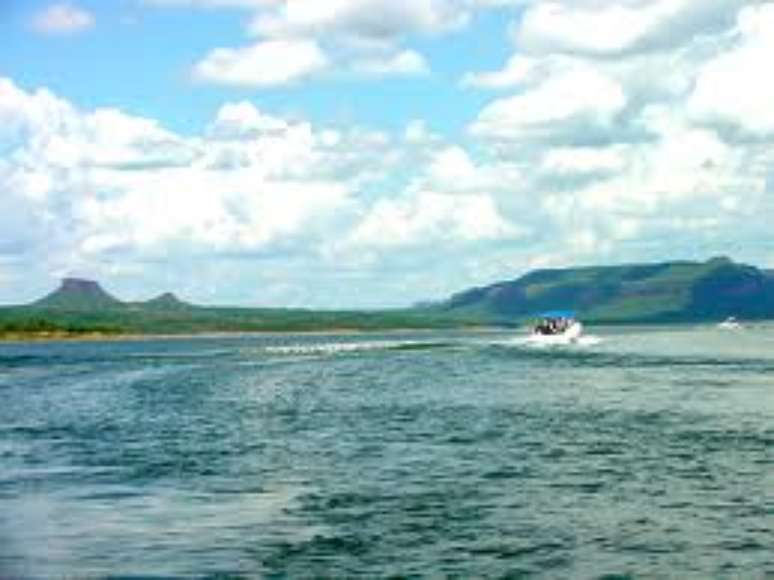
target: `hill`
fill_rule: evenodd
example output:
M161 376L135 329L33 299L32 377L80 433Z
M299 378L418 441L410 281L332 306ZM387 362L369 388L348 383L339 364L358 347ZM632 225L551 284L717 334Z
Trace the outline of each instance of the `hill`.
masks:
M536 270L519 278L461 292L433 308L449 313L473 315L495 322L510 322L536 316L542 311L560 309L573 309L585 320L603 322L654 322L709 321L731 316L753 319L774 318L774 276L752 266L736 263L727 258L714 258L706 262L668 262L652 264Z
M195 306L181 300L174 294L170 292L167 292L145 302L136 303L136 306L143 308L160 311L176 311L193 309Z
M715 258L706 262L671 262L559 269L536 270L519 278L461 292L444 301L405 309L373 311L317 311L300 309L230 308L197 306L184 302L169 292L145 302L124 302L107 293L97 282L73 278L65 279L57 290L30 305L0 308L0 338L75 336L87 334L163 334L217 332L367 330L454 328L488 325L514 325L523 323L548 310L575 310L583 321L613 323L659 323L715 321L734 316L744 319L774 319L774 273L724 258Z
M317 311L301 309L208 307L189 304L168 291L148 301L131 302L119 300L108 293L95 281L69 278L63 280L59 288L44 298L27 305L0 307L0 338L51 337L63 337L93 334L173 334L215 332L377 330L412 328L418 329L458 327L462 324L451 315L413 309L374 311Z
M65 278L57 289L48 295L32 304L34 308L56 310L81 311L108 310L124 307L124 303L108 293L95 281L76 278Z

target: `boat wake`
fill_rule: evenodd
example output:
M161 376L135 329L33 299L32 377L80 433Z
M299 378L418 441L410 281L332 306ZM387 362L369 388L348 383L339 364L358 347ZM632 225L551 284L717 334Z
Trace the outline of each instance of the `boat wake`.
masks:
M603 342L602 338L591 335L547 335L532 334L497 340L476 338L468 340L458 338L443 341L414 339L371 340L323 342L299 342L288 344L278 344L266 346L261 349L264 353L284 359L288 357L314 358L342 355L354 355L362 353L422 351L428 350L478 348L489 346L542 349L563 347L575 349L592 347Z
M525 348L535 348L539 349L564 347L577 348L586 348L595 346L603 342L602 338L592 335L583 335L579 337L553 336L533 334L531 335L518 337L498 343L498 345Z
M423 350L455 346L450 342L425 341L417 340L382 340L380 341L338 342L331 342L267 346L264 351L273 355L330 355L374 351L400 351Z

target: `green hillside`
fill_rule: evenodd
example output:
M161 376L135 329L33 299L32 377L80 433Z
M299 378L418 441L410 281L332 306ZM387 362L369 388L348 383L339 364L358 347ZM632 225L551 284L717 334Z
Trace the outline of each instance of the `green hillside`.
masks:
M729 316L760 319L774 317L774 279L769 274L751 266L736 263L726 258L715 258L706 262L673 262L533 271L518 279L462 292L435 307L439 311L475 315L491 321L510 321L538 315L542 310L569 309L577 311L584 320L604 322L669 322L713 320Z
M457 328L484 325L519 325L548 310L574 310L582 320L590 322L623 323L690 322L721 320L728 316L750 319L774 318L774 277L771 273L724 258L716 258L705 262L673 262L533 271L517 279L461 292L442 302L396 310L366 311L319 311L300 309L234 308L203 307L185 303L169 292L146 302L123 302L109 294L96 282L71 278L64 280L59 288L41 300L25 306L0 308L0 337L67 336L90 334L173 334L209 332L308 331Z
M105 291L97 282L72 278L64 280L59 288L44 298L29 305L0 308L0 337L12 338L30 335L45 336L75 336L93 333L106 334L173 334L217 332L371 330L444 328L476 323L454 314L412 309L372 311L317 311L302 309L203 307L184 302L169 292L144 302L122 302Z

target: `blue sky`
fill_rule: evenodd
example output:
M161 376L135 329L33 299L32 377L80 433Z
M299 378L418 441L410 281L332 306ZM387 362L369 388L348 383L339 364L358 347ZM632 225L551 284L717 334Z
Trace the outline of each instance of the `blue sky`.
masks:
M774 54L774 2L747 0L418 0L133 0L11 1L0 10L0 303L32 300L67 275L91 276L124 298L144 298L169 289L197 302L279 306L370 307L402 305L524 273L535 267L709 257L723 253L767 267L774 265L770 225L774 216L774 83L768 69Z
M192 65L213 47L249 43L250 36L244 29L250 13L240 9L181 9L180 4L142 1L81 2L76 5L94 16L96 26L80 33L31 33L31 21L54 3L38 0L30 2L11 2L16 7L0 23L0 30L9 49L0 54L1 69L22 86L33 88L44 86L82 107L118 106L130 113L159 119L167 128L194 134L225 101L247 99L263 109L278 114L301 116L317 123L358 123L399 131L408 119L421 118L441 130L459 134L486 101L486 96L473 91L460 91L457 82L466 72L480 68L496 68L511 53L506 39L509 20L503 10L476 13L472 25L452 32L447 39L412 37L405 44L420 50L434 63L431 74L396 76L389 82L374 82L338 70L311 83L259 87L194 84L190 78Z

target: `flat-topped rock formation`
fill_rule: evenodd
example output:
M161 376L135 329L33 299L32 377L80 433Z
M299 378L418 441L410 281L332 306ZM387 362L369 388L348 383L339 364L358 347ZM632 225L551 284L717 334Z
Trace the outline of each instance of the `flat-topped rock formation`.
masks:
M98 282L90 280L77 278L64 278L58 288L48 295L32 304L33 307L60 310L95 310L114 309L122 307L124 303L105 291Z

